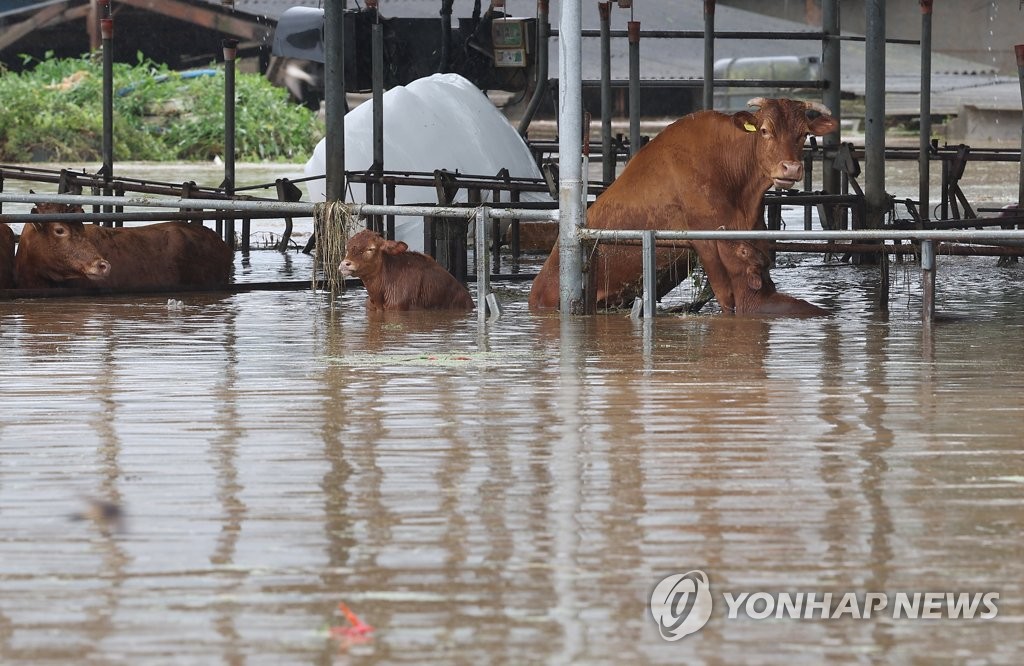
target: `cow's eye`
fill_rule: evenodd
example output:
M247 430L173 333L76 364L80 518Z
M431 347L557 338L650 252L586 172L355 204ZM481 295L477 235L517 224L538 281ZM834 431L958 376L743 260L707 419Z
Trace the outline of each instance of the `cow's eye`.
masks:
M66 233L66 229L63 227L59 225L55 225L54 230L54 234L57 236L64 236Z
M760 130L761 137L768 138L769 134L769 132L766 127L762 127Z

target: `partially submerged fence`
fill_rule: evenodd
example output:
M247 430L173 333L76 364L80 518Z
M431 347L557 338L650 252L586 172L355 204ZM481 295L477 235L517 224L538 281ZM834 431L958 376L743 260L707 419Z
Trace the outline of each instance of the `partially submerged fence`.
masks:
M935 242L975 243L979 242L1019 244L1024 255L1024 229L955 229L799 230L790 231L766 230L738 231L732 230L677 231L610 230L579 228L578 242L641 242L644 260L642 296L634 307L634 316L653 318L656 310L655 248L658 241L731 240L810 241L919 241L924 302L922 316L924 324L929 326L934 316ZM401 215L431 218L460 217L475 223L475 257L478 298L478 316L482 322L501 313L491 290L490 254L488 249L493 221L508 219L555 222L559 221L559 211L482 205L472 208L450 206L349 204L349 211L354 218L366 220L373 216ZM75 203L85 206L155 207L186 210L193 217L207 216L203 209L214 209L213 215L224 215L226 210L253 216L312 216L319 221L323 219L323 205L305 202L247 201L222 201L206 199L166 198L131 196L114 197L81 195L0 193L0 202L35 203ZM3 215L2 221L22 222L40 219L38 215ZM879 251L885 257L888 250L880 246Z

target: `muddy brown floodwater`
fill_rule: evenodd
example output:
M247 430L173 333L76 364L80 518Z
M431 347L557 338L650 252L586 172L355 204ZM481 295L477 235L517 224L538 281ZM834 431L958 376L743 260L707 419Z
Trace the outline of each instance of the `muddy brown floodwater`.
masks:
M348 290L332 306L327 295L306 290L163 296L0 301L0 662L7 664L663 663L774 664L1018 663L1024 648L1024 268L998 268L992 258L939 257L936 324L930 337L922 330L917 268L895 264L890 313L873 309L877 270L786 254L772 274L781 289L834 311L814 320L665 315L649 326L616 314L562 319L526 311L527 282L497 285L505 315L481 327L475 316L404 314L368 320L359 290ZM713 606L706 626L674 642L662 639L649 600L661 579L695 570L707 575ZM239 281L309 280L307 255L261 251L236 264ZM867 619L848 609L838 617L775 615L776 606L797 595L833 596L826 614L836 613L844 595L887 601ZM945 602L894 617L894 606L927 592L967 596L976 601L972 618L953 618ZM368 635L350 631L339 602L376 629Z

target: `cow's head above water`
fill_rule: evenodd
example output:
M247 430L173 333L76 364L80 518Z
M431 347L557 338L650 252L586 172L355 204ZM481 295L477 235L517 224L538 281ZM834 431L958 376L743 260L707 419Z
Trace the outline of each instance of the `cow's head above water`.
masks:
M35 284L34 275L56 283L82 278L92 281L103 281L110 275L111 265L101 254L85 232L85 224L80 221L42 221L27 223L23 228L19 249L20 261L16 262L16 270L19 274L19 281L27 285ZM82 206L57 203L40 203L32 208L31 213L42 216L67 213L84 213Z
M807 135L823 136L836 130L839 124L829 109L820 103L786 99L771 99L760 97L749 100L748 104L754 111L739 111L733 115L734 123L740 128L755 135L757 139L755 158L758 170L777 187L787 189L792 187L803 178L803 166L802 151Z
M396 255L408 251L408 245L404 242L384 239L381 235L371 230L366 229L356 234L348 240L346 248L346 256L339 266L339 270L344 276L361 277L372 274L379 273L383 258L383 254Z

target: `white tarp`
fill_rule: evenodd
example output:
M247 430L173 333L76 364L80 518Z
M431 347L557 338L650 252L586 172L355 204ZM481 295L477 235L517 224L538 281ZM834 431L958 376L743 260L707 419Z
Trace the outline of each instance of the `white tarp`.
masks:
M441 169L472 175L494 176L504 167L512 177L543 177L523 139L487 97L469 81L456 74L435 74L385 92L383 96L384 118L384 171L407 171L428 172ZM368 100L345 115L345 171L365 171L373 164L373 100ZM396 239L406 242L411 249L423 251L423 224L421 218L396 217ZM396 189L395 204L428 204L437 202L435 188L403 186ZM320 140L305 168L306 176L322 175L326 172L325 140ZM325 179L306 181L311 202L325 201ZM359 184L348 188L345 201L365 203L365 186ZM524 194L523 200L551 200L545 192L537 195ZM455 201L466 202L466 191L461 189ZM490 201L490 191L484 191L483 200Z

